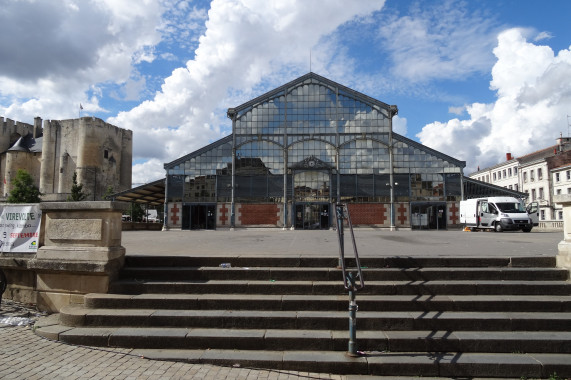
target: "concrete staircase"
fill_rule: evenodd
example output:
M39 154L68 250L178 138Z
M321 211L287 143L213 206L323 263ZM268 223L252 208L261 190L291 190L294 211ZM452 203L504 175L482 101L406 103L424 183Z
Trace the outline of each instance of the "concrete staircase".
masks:
M357 334L360 357L346 356L349 335L348 295L342 285L342 275L335 257L128 257L121 278L114 283L111 294L89 294L83 306L63 308L57 320L47 321L36 327L37 334L69 343L94 346L135 348L134 352L144 357L214 364L328 373L388 376L541 378L556 375L562 378L571 376L571 285L567 270L555 268L555 257L387 257L361 258L365 288L357 293ZM231 268L218 267L222 263L231 263Z

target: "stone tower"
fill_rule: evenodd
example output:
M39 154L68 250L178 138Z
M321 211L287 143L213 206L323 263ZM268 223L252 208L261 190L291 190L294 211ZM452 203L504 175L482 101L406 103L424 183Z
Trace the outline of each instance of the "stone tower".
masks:
M65 201L71 190L73 175L76 171L78 183L83 184L84 193L88 194L87 200L100 200L110 186L116 193L131 188L132 160L132 131L119 128L94 117L84 117L79 119L61 120L47 120L42 123L42 118L36 117L33 125L0 118L0 175L3 179L1 196L6 198L11 188L11 182L18 169L24 169L30 173L41 192L43 201Z

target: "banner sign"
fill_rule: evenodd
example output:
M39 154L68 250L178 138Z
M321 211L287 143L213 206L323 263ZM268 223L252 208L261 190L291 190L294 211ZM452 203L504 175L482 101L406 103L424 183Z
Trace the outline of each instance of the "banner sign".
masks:
M0 205L0 252L25 252L36 253L38 248L41 218L41 211L38 205Z

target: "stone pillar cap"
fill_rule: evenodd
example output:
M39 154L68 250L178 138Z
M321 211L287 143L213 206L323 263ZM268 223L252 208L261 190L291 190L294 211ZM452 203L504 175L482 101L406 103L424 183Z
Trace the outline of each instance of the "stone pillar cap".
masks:
M77 202L40 202L40 210L84 210L88 209L95 210L126 211L129 207L129 203L125 202L109 201L81 201Z

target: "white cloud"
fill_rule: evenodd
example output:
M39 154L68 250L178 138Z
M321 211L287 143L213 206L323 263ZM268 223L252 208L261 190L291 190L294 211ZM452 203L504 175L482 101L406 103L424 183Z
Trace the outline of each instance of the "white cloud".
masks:
M450 106L448 112L454 114L458 115L462 115L466 109L466 106L460 106L456 107Z
M165 172L162 166L162 162L157 159L151 159L145 162L134 164L132 168L133 186L134 187L142 185L165 177Z
M547 39L549 39L553 38L553 36L550 32L544 31L542 32L540 32L534 39L534 41L538 42L539 41Z
M554 144L561 131L565 133L567 126L566 115L570 112L571 90L571 49L563 50L556 55L549 46L539 46L527 41L524 36L526 32L520 29L510 29L499 34L497 46L493 51L498 60L492 70L491 89L496 91L498 98L494 104L473 104L466 107L470 118L466 120L453 119L445 123L432 123L427 125L417 135L422 143L459 159L467 161L466 174L474 171L478 165L482 168L496 164L504 159L506 151L517 157Z
M392 75L410 82L421 83L436 79L461 79L475 72L483 72L489 70L494 61L491 52L494 43L497 30L494 19L481 14L470 14L467 9L467 4L454 1L445 1L436 3L423 4L424 8L417 8L413 5L409 15L401 17L397 14L393 15L383 14L386 19L380 28L379 33L384 45L390 52L393 65L391 69Z
M162 53L160 56L161 59L168 61L176 61L179 59L175 55L169 52L165 52L167 53Z
M175 69L152 100L145 101L128 112L122 112L110 119L111 123L133 130L139 141L150 139L148 144L134 144L134 156L143 159L154 157L165 161L175 159L221 137L220 123L229 126L229 120L220 120L225 117L224 108L236 106L256 95L261 95L259 85L262 79L282 84L308 71L308 53L320 40L331 33L339 26L357 17L379 9L384 5L382 1L347 2L342 0L329 1L326 7L319 1L306 1L296 0L273 2L262 0L238 0L226 1L214 0L211 4L205 31L199 40L194 59L187 62L186 67ZM326 54L334 54L335 45ZM155 161L154 171L159 167L159 162ZM134 171L134 182L139 182ZM319 53L315 58L319 63Z
M9 52L0 59L0 94L9 101L0 105L0 114L25 121L39 115L52 119L76 117L77 104L81 101L85 108L94 111L103 111L98 102L99 97L90 97L89 93L101 83L127 83L137 62L154 60L153 46L161 40L158 31L162 11L159 2L148 0L85 0L50 0L46 1L18 0L3 1L0 23L10 30L10 38L0 38L0 51Z
M403 117L397 115L393 117L393 131L401 135L406 136L407 132L407 119Z

